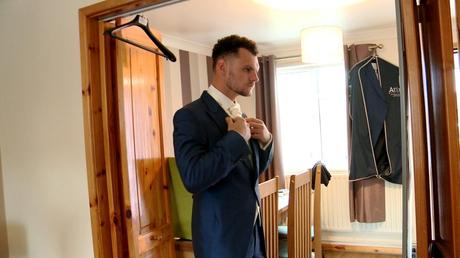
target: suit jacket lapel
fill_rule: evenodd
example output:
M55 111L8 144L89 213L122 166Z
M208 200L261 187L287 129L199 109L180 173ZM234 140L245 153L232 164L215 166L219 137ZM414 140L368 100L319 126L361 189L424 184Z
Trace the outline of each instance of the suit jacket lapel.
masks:
M207 108L207 113L211 116L213 121L224 135L227 131L227 125L225 119L228 115L216 101L211 97L207 91L204 91L201 96L202 101L206 104ZM248 158L243 159L243 163L251 170L258 171L259 156L258 153L258 142L255 140L250 140L248 144L251 144L252 152L252 159L253 165ZM258 173L254 173L254 175L256 178Z
M207 108L207 112L212 118L217 127L219 128L223 135L227 132L227 125L225 121L225 117L229 116L228 115L216 101L211 97L207 91L204 91L201 96L202 101L206 104Z

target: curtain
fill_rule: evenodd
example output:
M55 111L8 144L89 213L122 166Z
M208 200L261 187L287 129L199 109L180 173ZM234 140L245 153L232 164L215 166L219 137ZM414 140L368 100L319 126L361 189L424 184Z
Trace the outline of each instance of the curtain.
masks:
M258 73L259 79L258 85L256 85L256 90L255 94L256 98L256 117L264 121L268 129L273 134L274 154L273 160L266 172L259 177L259 181L262 182L273 178L278 175L279 179L279 186L284 186L284 172L282 169L282 164L280 146L280 139L278 119L277 104L275 93L275 72L274 55L266 56L259 57L260 68Z
M359 222L370 223L381 222L385 221L385 181L377 178L370 178L357 181L353 181L349 183L349 196L350 218L351 222L357 221ZM371 54L368 47L375 44L360 44L358 45L344 46L345 62L345 67L348 74L351 67ZM348 134L348 143L349 163L351 159L351 136L352 128L350 117L347 122ZM349 93L349 88L347 82L347 114L349 114L349 108L350 104L348 99Z

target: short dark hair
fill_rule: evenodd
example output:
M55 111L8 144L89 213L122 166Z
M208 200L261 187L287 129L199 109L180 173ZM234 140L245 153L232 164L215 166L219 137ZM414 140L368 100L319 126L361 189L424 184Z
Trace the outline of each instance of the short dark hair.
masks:
M233 35L227 36L218 40L214 46L212 51L213 67L214 70L218 59L226 56L232 54L237 54L239 49L242 48L246 49L255 56L258 54L256 43L252 40L248 39L248 38L237 35Z

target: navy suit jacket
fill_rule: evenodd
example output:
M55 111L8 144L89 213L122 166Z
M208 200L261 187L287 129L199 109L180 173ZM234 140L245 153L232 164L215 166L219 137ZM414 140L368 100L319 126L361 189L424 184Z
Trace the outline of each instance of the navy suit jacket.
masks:
M381 177L389 182L401 184L402 180L401 127L401 111L399 77L399 68L379 57L371 56L354 65L349 74L350 100L350 111L352 119L351 125L352 131L350 172L349 180L359 180L374 177ZM376 65L379 77L372 65Z
M176 112L174 116L174 147L177 164L184 184L187 190L193 193L192 234L194 251L197 258L238 258L245 257L254 224L256 204L260 202L258 183L258 175L266 170L272 158L273 152L272 142L265 150L261 149L258 142L254 140L250 140L252 151L252 163L249 157L251 151L245 140L236 131L228 131L225 119L228 115L205 90L200 98L185 106Z

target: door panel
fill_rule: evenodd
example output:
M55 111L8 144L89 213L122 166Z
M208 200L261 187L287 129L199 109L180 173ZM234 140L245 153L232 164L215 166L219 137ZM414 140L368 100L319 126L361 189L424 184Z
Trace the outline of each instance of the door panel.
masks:
M169 213L168 190L165 179L166 171L163 149L161 122L161 89L160 81L161 61L158 56L117 40L115 50L117 73L120 139L122 187L124 218L127 233L129 254L130 257L174 257L174 245ZM122 30L122 36L144 44L152 44L140 30L133 28Z
M164 205L161 200L163 193L161 175L162 163L161 143L159 133L158 95L156 89L156 58L143 58L140 50L134 49L130 49L131 67L131 94L134 137L134 146L138 188L137 196L139 205L139 225L142 233L148 232L150 228L165 222Z
M420 106L410 105L414 112L420 112L422 118L412 121L412 127L415 132L423 131L416 136L413 132L414 160L414 168L422 162L422 168L427 164L427 170L414 170L415 176L416 204L422 206L416 207L417 235L422 237L421 242L424 246L417 242L417 256L428 250L428 257L460 257L460 196L457 190L460 181L459 172L459 138L457 122L456 96L455 91L452 34L449 0L422 0L418 9L418 16L420 25L420 39L422 43L416 38L417 46L421 51L421 66L409 65L414 60L407 60L407 71L415 70L422 78L420 85L410 85L409 91L418 92L423 95L423 110ZM418 152L415 146L426 146L425 150ZM420 100L418 95L414 95L415 99ZM406 41L409 35L405 35ZM410 87L421 87L415 89ZM424 241L427 236L428 241ZM424 196L429 193L428 197Z

